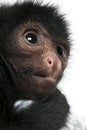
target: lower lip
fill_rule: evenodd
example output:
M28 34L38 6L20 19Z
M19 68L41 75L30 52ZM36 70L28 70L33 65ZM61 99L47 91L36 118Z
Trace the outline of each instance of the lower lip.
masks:
M38 81L41 82L46 82L55 83L56 81L51 77L44 77L33 75L32 74L32 78L33 78Z

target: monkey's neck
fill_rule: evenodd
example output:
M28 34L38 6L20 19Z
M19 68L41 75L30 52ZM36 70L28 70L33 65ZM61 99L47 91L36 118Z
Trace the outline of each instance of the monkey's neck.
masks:
M66 118L68 117L69 110L69 106L66 99L59 90L56 89L54 93L49 96L44 98L39 101L35 102L29 107L25 110L21 109L23 110L18 109L20 110L17 112L14 120L15 124L17 124L18 128L18 130L20 130L21 126L22 125L22 127L26 129L28 128L30 130L42 130L40 129L44 130L48 130L50 125L51 130L58 130L62 127L65 126L66 122ZM20 122L25 122L22 124L20 126Z

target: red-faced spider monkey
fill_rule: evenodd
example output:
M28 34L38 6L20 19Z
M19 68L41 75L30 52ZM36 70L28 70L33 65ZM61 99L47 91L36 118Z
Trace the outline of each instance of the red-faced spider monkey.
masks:
M40 4L42 3L37 3L33 1L23 1L25 2L18 3L18 2L13 5L1 5L0 8L0 130L58 130L64 126L66 126L66 122L69 112L69 106L65 97L56 87L62 76L63 72L66 67L68 58L70 51L70 46L69 31L67 26L67 22L64 19L63 15L59 14L58 10L55 6L45 5ZM25 108L21 108L21 106L18 106L16 102L19 100L27 100L32 102Z

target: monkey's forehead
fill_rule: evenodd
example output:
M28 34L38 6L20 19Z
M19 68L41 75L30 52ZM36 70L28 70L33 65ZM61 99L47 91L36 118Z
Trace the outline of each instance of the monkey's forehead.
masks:
M55 35L61 35L61 34L65 36L67 39L68 35L68 31L66 22L63 17L63 15L60 15L58 11L58 8L57 8L53 6L45 5L40 4L42 3L28 2L25 2L21 3L16 3L13 5L12 6L8 5L2 5L0 9L0 23L2 26L2 23L6 25L8 25L13 28L14 27L24 23L25 22L31 21L32 23L32 21L40 23L44 25L44 26L51 34L55 32L54 36Z

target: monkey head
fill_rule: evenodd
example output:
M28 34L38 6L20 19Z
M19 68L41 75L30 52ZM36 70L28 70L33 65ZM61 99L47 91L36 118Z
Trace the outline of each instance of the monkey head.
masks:
M45 6L41 6L37 4L34 5L33 3L29 2L29 4L25 2L21 7L20 4L12 7L13 9L10 13L10 8L8 8L7 12L9 12L9 19L6 17L4 17L5 21L4 19L3 26L5 26L5 29L2 35L6 35L6 39L3 39L3 44L1 48L2 54L7 64L8 65L12 75L12 80L16 83L15 87L18 93L20 93L20 97L33 98L46 96L52 93L56 88L57 83L58 83L62 76L64 70L67 64L68 57L69 55L70 47L68 35L68 31L66 23L63 17L57 11L55 7ZM19 6L19 11L17 7L17 6ZM11 24L7 24L9 23L9 20ZM26 7L25 9L26 5L27 4L27 9ZM14 16L11 15L14 13ZM3 15L5 15L4 12ZM15 21L13 20L16 19Z

